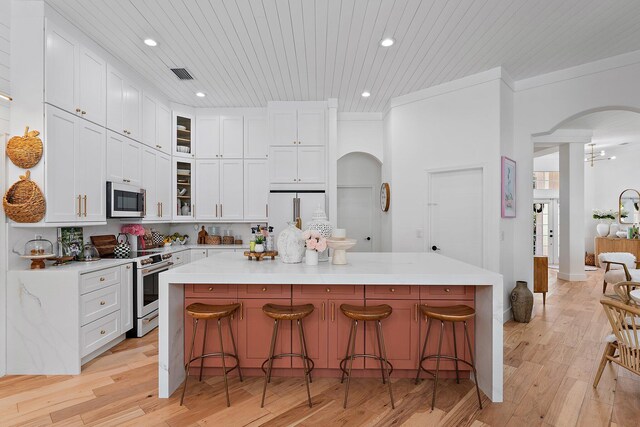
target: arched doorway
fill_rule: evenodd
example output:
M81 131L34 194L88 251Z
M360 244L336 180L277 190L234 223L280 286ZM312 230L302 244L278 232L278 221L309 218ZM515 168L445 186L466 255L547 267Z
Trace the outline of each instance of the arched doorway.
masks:
M378 193L381 180L381 163L372 155L361 152L354 152L345 155L338 160L337 167L337 227L346 229L348 237L356 239L357 243L352 250L359 252L375 252L380 251L380 212L378 200Z

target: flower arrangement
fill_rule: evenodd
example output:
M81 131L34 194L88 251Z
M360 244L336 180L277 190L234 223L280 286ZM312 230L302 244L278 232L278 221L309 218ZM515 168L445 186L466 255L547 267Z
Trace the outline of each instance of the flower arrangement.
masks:
M593 213L592 215L593 219L600 220L615 220L617 216L617 212L616 212L612 210L593 209Z
M314 250L318 252L323 252L327 247L327 241L318 231L312 230L307 230L303 232L303 236L307 250Z
M123 233L124 233L136 236L144 236L145 234L145 230L143 226L139 224L130 224L122 226L121 231Z

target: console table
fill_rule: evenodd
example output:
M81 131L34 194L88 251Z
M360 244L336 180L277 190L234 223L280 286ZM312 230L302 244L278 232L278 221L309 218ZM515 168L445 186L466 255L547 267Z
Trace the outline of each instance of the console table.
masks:
M600 253L613 252L626 252L634 254L638 260L640 257L640 239L632 239L604 237L596 237L594 246L595 252L595 263L597 267L601 267L599 263L598 256Z

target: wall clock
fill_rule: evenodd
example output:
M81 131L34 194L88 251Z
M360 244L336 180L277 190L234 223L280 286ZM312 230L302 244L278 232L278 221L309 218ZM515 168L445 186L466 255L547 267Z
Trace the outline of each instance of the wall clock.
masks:
M383 212L387 212L389 210L390 204L390 187L389 183L382 183L380 190L380 206Z

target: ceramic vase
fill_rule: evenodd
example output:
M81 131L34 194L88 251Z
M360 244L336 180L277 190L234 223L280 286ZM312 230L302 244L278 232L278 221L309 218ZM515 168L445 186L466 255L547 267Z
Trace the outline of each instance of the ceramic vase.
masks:
M332 224L328 220L327 215L322 207L318 206L314 212L311 220L308 224L306 230L317 231L320 235L326 239L331 237L332 232L333 228ZM319 253L319 261L322 262L328 261L328 250L325 250Z
M278 234L277 245L278 254L280 259L283 263L301 263L305 249L304 242L301 230L295 227L295 223L290 222L287 228Z
M513 317L514 321L522 323L530 323L533 305L533 293L529 290L525 281L517 281L516 286L511 293L511 301Z
M264 249L264 244L255 244L255 246L254 250L256 253L260 253L264 252L265 248Z
M318 265L319 259L319 253L315 250L311 250L307 249L306 252L305 257L305 261L306 265L308 265L313 266Z
M606 223L598 223L597 226L596 230L599 236L602 237L606 237L609 233L610 225Z

